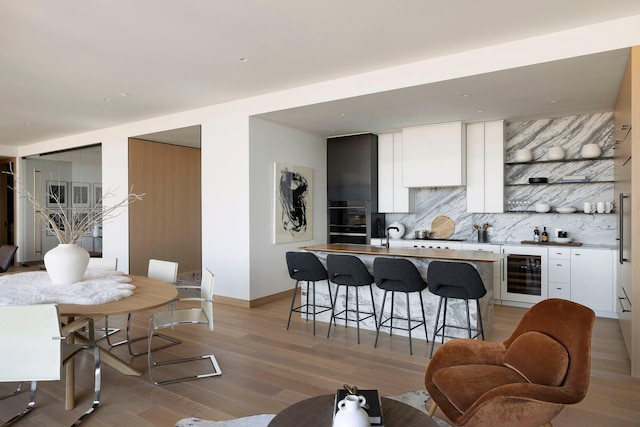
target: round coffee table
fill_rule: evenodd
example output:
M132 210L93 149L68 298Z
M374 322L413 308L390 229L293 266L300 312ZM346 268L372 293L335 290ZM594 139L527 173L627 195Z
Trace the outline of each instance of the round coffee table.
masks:
M269 423L268 427L288 427L298 425L308 427L326 427L331 426L333 415L333 411L335 395L323 395L303 400L288 407L282 411ZM438 424L427 415L419 410L404 403L395 400L382 397L382 409L385 427L402 427L413 426L438 427Z

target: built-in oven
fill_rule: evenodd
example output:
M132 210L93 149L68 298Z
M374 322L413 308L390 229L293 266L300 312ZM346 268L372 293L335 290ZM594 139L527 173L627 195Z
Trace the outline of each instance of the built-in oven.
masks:
M502 246L502 253L508 256L502 260L501 291L501 299L506 302L510 301L524 303L529 303L534 304L548 298L548 252L546 247L522 246Z
M368 244L371 237L381 237L384 233L384 214L371 213L367 201L329 201L329 234L328 239L329 243L347 243Z

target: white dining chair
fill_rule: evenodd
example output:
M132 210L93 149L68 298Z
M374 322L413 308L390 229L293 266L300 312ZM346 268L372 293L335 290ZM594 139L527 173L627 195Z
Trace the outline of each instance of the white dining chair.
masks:
M209 269L205 268L202 275L199 298L193 297L178 298L170 305L168 310L156 313L151 316L149 329L148 344L148 362L150 379L156 385L162 385L184 381L218 376L222 374L219 364L213 354L161 361L155 360L153 354L158 349L152 349L153 338L158 336L158 331L164 329L174 329L178 327L190 325L206 325L210 331L214 331L213 312L213 298L214 276ZM155 367L192 362L206 359L212 363L213 371L160 381L155 381L153 375ZM179 308L182 304L190 301L200 301L200 308ZM197 286L178 286L179 289L197 289Z
M177 283L178 263L176 262L167 261L155 259L150 259L148 266L148 272L147 277L175 285Z
M91 257L88 264L87 268L94 269L99 269L113 271L117 271L118 258L103 258Z
M111 271L117 271L118 258L91 257L88 264L87 269L97 269ZM96 337L96 340L100 340L108 337L108 335L113 335L121 330L118 328L109 328L108 323L108 316L105 316L105 324L104 328L101 327L94 330L104 332L100 337Z
M149 259L148 272L147 277L160 281L175 285L177 281L178 263L176 262L153 259ZM147 350L141 351L133 351L132 343L147 339L147 336L131 337L131 321L132 313L129 313L127 317L126 336L125 340L111 344L108 334L107 341L110 346L115 347L123 344L127 344L128 351L130 355L136 357L147 353ZM181 343L181 341L163 334L158 334L157 336L166 340L167 344L154 348L157 350L170 347Z
M0 400L17 395L22 391L23 382L31 382L29 402L24 410L3 424L9 426L33 410L36 403L37 382L61 380L61 367L80 351L85 349L93 351L95 364L94 379L94 396L92 406L72 425L77 426L88 417L99 406L101 378L100 352L93 339L93 326L92 319L73 321L61 329L58 308L56 304L38 304L26 306L0 306L0 341L2 345L0 352L0 382L15 382L19 383L15 392L0 396ZM89 344L69 344L65 342L65 337L88 325L89 331Z

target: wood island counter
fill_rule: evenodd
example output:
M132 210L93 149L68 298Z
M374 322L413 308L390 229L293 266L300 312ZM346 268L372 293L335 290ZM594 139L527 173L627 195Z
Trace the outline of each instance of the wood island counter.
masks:
M298 249L314 253L326 267L326 258L329 253L349 254L359 257L373 275L373 260L378 257L400 257L408 259L416 265L426 282L428 266L431 261L465 262L474 266L478 271L488 293L480 301L482 317L485 334L491 331L493 320L493 263L502 260L506 255L492 253L485 251L475 251L440 249L412 248L389 248L377 246L353 244L323 244L299 247ZM427 323L427 328L430 340L434 329L439 298L426 289L422 292ZM466 326L466 307L463 300L450 300L447 315L448 323L458 324L462 326ZM326 281L317 283L316 292L317 304L330 305L328 289ZM361 311L371 311L370 297L368 289L359 288L360 305ZM373 284L373 289L377 315L380 316L379 309L382 304L383 291ZM411 313L419 313L419 298L410 299ZM477 324L477 312L475 304L469 304L472 324ZM361 323L361 328L375 330L375 324L372 319L368 319ZM447 334L465 337L467 332L448 328ZM344 298L342 293L336 304L336 311L344 310ZM416 338L425 339L421 328L417 328L411 334ZM329 311L318 315L317 320L327 322L330 316ZM406 331L394 330L394 334L408 335ZM385 309L385 318L387 315L388 303ZM349 297L353 304L353 296Z
M496 254L486 251L476 251L444 249L412 248L389 248L377 246L354 244L345 244L333 243L300 247L299 249L312 252L325 252L366 255L414 258L423 258L435 260L454 261L460 261L472 263L481 263L479 262L491 263L499 261L506 256L502 254Z

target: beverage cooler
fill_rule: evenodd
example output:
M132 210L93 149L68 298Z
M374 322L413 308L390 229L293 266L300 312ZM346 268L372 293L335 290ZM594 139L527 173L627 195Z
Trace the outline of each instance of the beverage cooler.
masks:
M374 213L370 213L370 208L368 203L364 201L329 201L329 220L328 243L335 243L369 244L371 238L383 237L385 232L385 221L384 214Z
M502 246L502 253L509 255L502 260L501 293L501 299L505 301L510 301L528 303L534 304L548 298L548 253L546 247L514 246Z

